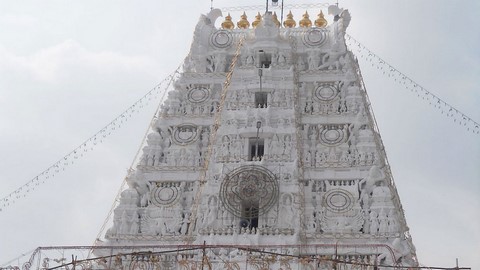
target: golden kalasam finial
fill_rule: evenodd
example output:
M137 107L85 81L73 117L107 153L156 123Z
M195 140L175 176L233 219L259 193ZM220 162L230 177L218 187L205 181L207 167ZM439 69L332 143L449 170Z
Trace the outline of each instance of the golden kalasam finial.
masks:
M272 16L272 19L276 26L279 27L281 26L280 20L279 22L277 16L276 12L274 12Z
M232 16L231 18L230 13L228 13L228 14L225 18L224 22L222 22L221 27L224 29L233 29L234 27L234 23L232 21Z
M302 27L311 27L312 25L312 23L310 19L309 20L309 15L307 11L303 14L303 18L299 21L299 26Z
M287 14L287 19L283 22L284 27L288 28L292 28L296 26L296 23L294 19L293 20L293 15L291 11Z
M247 17L245 13L245 11L241 16L240 22L239 20L237 23L237 27L242 29L246 29L249 28L250 24L247 19Z
M259 23L261 22L262 16L261 17L260 12L258 12L258 13L255 17L255 21L252 22L252 27L255 28L256 28Z
M318 27L326 27L328 24L327 20L326 20L322 11L318 14L318 18L315 21L315 26Z

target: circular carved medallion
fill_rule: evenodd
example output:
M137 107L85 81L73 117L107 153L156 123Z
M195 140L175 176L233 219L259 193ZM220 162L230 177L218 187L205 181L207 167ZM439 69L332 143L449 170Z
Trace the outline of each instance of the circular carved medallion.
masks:
M220 198L227 210L237 217L248 218L252 215L259 216L266 213L278 200L279 187L276 179L272 172L263 167L257 166L243 166L236 169L227 175L222 182L220 189ZM245 211L246 208L255 208L255 211Z
M159 206L166 206L171 205L177 202L180 196L179 195L179 184L175 183L170 183L172 184L157 184L151 191L151 200L154 205Z
M199 138L200 132L197 126L192 124L184 124L175 127L173 133L173 142L179 145L186 145L194 142Z
M320 142L325 145L330 146L335 146L340 144L346 141L347 137L346 130L344 126L342 125L327 125L329 126L324 126L324 127L320 133Z
M320 46L325 42L327 37L325 32L319 29L313 28L311 29L310 29L304 33L302 39L304 44L309 47L316 47Z
M222 48L227 48L231 46L233 42L233 38L230 32L225 30L218 30L213 33L210 38L210 42L213 47L219 48L224 49Z
M325 205L327 209L333 212L339 213L348 211L352 209L354 204L354 199L353 195L349 192L344 190L331 190L325 194Z
M324 102L329 102L333 100L337 97L339 93L339 89L336 85L330 84L322 84L315 88L314 93L314 98L319 101Z
M204 102L209 99L210 95L210 90L206 88L202 87L197 87L190 89L187 95L187 99L192 103L200 103Z

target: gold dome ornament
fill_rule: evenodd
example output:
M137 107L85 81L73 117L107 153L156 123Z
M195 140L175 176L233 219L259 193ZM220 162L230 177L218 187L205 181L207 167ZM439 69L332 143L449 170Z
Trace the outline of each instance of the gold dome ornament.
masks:
M237 23L237 27L241 29L245 29L249 28L250 24L247 19L247 17L245 13L245 11L241 16L240 22L239 20Z
M307 11L306 11L304 15L303 13L303 20L302 18L299 22L299 26L302 27L311 27L312 25L312 23L310 19L309 20L309 15Z
M262 17L259 12L258 13L255 17L255 21L252 22L252 27L255 28L256 28L259 23L261 22L262 18Z
M326 20L322 11L318 14L318 18L315 21L315 26L318 27L326 27L328 24L327 20Z
M288 28L292 28L296 26L296 23L294 19L293 20L293 15L291 11L287 14L287 19L283 22L284 27Z
M279 22L277 16L276 12L274 12L272 16L272 19L276 26L279 27L281 26L280 20Z
M233 29L234 27L234 23L232 21L232 16L231 18L230 13L228 13L228 14L225 18L224 22L222 22L221 27L224 29Z

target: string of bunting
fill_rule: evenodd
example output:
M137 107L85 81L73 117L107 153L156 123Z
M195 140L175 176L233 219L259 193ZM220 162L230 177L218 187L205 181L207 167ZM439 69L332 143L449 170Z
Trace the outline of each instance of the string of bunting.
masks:
M131 256L133 262L143 262L158 263L163 261L165 255L176 255L177 259L183 257L180 255L186 255L199 254L194 251L207 250L212 251L211 254L218 249L235 249L246 253L248 258L245 267L258 265L258 262L268 266L277 262L292 262L309 267L307 265L325 263L329 267L335 269L407 269L411 270L418 269L455 270L471 270L471 267L451 267L429 266L420 265L418 266L404 266L399 264L391 265L378 262L376 258L372 261L350 260L342 256L330 255L299 255L268 251L261 249L244 246L233 245L229 246L216 245L207 245L185 245L174 248L155 251L155 248L162 248L162 246L147 246L149 247L136 246L108 247L113 254L90 258L78 259L72 255L72 261L57 261L47 257L44 252L51 250L61 254L65 253L65 251L80 251L95 248L90 246L56 247L40 247L35 250L29 261L23 264L24 267L27 264L38 264L42 259L58 263L57 267L44 264L42 269L70 269L69 266L80 266L86 263L93 265L99 262L104 263L119 257L124 257ZM238 266L239 260L218 257L214 258L208 255L204 255L202 261L211 267L212 259L221 259L225 266ZM0 267L0 270L21 269L17 266L9 266L5 267ZM182 261L184 265L188 265L188 259ZM198 259L191 258L191 262L198 262ZM134 252L125 252L127 249L134 249ZM118 251L122 250L122 253L112 252L113 250ZM134 267L126 267L129 269L138 269ZM228 269L238 269L235 267L228 267ZM36 259L37 263L32 259Z
M163 99L159 102L163 102L164 94L169 88L171 79L179 73L180 66L173 73L169 75L119 115L93 135L45 170L17 189L0 199L0 212L13 204L18 200L25 197L29 194L37 189L40 185L53 178L59 173L65 171L68 167L73 165L79 159L84 157L88 152L93 151L96 146L101 143L114 132L120 128L136 113L138 113L150 103L154 99L161 97Z
M300 9L321 8L326 8L331 4L327 3L315 3L313 4L288 4L284 5L284 10ZM265 5L253 5L251 6L244 6L228 7L220 8L222 11L227 12L241 11L252 10L263 10L265 9ZM273 6L274 5L269 5L269 9L281 9L281 5Z
M167 91L163 91L163 92L160 96L160 101L147 129L141 142L140 146L137 151L128 171L131 172L136 164L140 161L141 156L141 152L144 147L147 143L147 137L150 132L153 128L153 126L161 110L164 101L166 97ZM121 193L125 187L128 174L127 174L119 188L116 195L114 200L96 238L97 239L101 238L111 218L116 207L120 201ZM175 72L170 76L166 78L166 85L163 86L165 90L169 89L171 84L178 79L180 66L179 66ZM93 250L93 249L89 251L89 256ZM95 239L94 246L96 243Z
M466 129L466 130L475 134L480 134L480 124L459 110L455 108L428 90L388 63L370 50L350 35L346 34L346 42L349 48L356 51L360 57L371 63L371 65L381 71L385 75L391 78L396 82L404 86L408 90L416 94L418 98L420 98L449 118L452 118L453 122Z

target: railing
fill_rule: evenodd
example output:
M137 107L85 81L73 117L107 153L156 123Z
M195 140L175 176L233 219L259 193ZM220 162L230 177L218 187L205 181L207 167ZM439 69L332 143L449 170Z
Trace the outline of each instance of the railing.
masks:
M259 265L263 269L295 269L299 267L303 269L332 269L340 265L344 269L373 269L369 267L385 264L389 267L395 266L402 269L400 265L391 263L396 261L395 254L390 246L378 244L345 244L332 242L327 244L315 245L178 245L111 246L65 246L39 247L32 254L28 260L18 265L11 265L0 268L0 270L7 270L60 269L64 270L77 269L91 270L96 269L127 269L131 270L144 269L202 269L201 264L204 263L207 269L258 269ZM93 251L93 257L85 256L89 251ZM390 269L381 267L377 269Z

